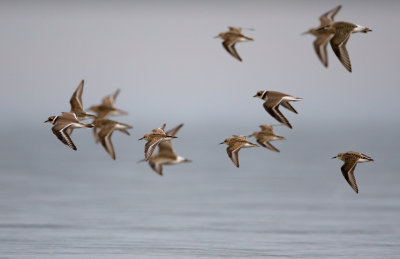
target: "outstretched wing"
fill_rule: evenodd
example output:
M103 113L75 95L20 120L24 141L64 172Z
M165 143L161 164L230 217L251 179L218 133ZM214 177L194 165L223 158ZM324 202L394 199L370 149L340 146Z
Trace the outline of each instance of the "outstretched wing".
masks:
M332 9L320 16L320 18L321 26L325 26L329 24L334 21L334 18L335 16L341 8L341 5L340 5L337 7Z
M153 138L145 144L145 152L144 150L145 155L145 159L148 160L150 160L149 159L153 153L155 149L155 147L165 138L159 137L155 137Z
M70 124L65 125L63 124L57 124L52 127L53 134L54 133L60 141L74 150L77 150L76 146L75 146L70 137L65 131L66 129L70 127Z
M109 107L113 107L116 99L120 91L120 89L117 89L114 93L107 96L102 99L102 105Z
M281 152L269 142L270 138L271 137L262 137L258 139L257 138L257 142L262 146L272 151L277 152Z
M313 43L314 48L316 53L320 60L326 68L328 65L327 45L329 41L333 36L335 34L321 34L323 35L319 35Z
M242 61L241 57L240 57L235 48L235 45L237 41L237 37L229 37L229 38L222 42L223 47L227 50L228 53L232 55L232 56L240 61Z
M270 115L283 124L289 127L290 128L292 128L291 124L289 122L283 115L280 111L279 108L279 104L280 104L282 99L280 98L268 98L267 100L263 105L265 109Z
M347 159L341 168L342 173L344 177L346 180L356 193L358 193L358 189L356 181L354 174L355 166L356 168L357 160L355 159Z
M330 40L331 46L334 52L340 61L349 72L352 72L350 60L346 47L346 45L352 31L356 26L356 25L348 23L343 22L339 22L334 24L334 29L335 27L336 32L333 38Z
M161 163L154 163L153 161L149 161L149 164L152 169L161 176L163 175L162 170L163 172L163 168Z
M228 155L232 161L235 165L235 166L239 168L239 163L238 152L240 151L241 145L240 143L236 143L228 147L227 150Z
M111 158L115 160L116 158L116 157L113 145L111 139L112 134L114 131L114 125L110 125L108 126L103 128L99 131L98 136L102 145L106 151L111 157Z
M82 80L73 94L70 100L71 110L73 112L83 112L82 98L82 94L84 85L84 80Z

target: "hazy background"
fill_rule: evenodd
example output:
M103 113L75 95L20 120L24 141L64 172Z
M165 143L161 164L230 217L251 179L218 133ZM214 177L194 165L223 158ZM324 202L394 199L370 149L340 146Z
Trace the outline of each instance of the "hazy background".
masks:
M355 258L393 258L399 254L400 226L398 145L400 120L397 110L399 94L399 37L396 32L399 22L400 3L396 1L200 1L196 3L177 1L130 2L126 1L2 1L0 5L0 73L2 120L0 130L0 256L71 256L138 257L246 257L250 258L270 256L286 257ZM51 132L51 125L42 123L48 117L70 109L69 100L81 79L85 79L83 102L85 107L99 103L104 96L121 89L117 102L118 108L128 111L130 115L114 119L134 126L130 138L118 132L112 136L117 158L114 162L100 145L95 144L90 130L78 130L71 136L79 151L75 152L62 144ZM262 108L262 101L252 97L258 90L276 90L305 99L294 104L298 115L282 110L295 128L277 127L276 132L288 140L272 143L282 152L278 154L260 148L240 151L241 169L234 167L219 142L233 134L251 134L260 124L277 122ZM347 72L328 45L329 69L324 68L312 48L313 36L300 36L302 32L319 25L318 16L340 4L344 6L335 18L372 28L372 33L352 35L347 45L354 73ZM143 143L136 140L165 122L168 128L185 123L175 142L176 152L191 159L194 163L164 168L165 177L159 177L145 164L136 164L143 156ZM357 166L356 173L360 194L356 195L344 180L340 171L341 161L329 159L338 153L351 150L360 151L374 158L375 162ZM228 26L255 28L243 32L256 41L235 45L244 62L238 62L224 50L219 39L213 39Z

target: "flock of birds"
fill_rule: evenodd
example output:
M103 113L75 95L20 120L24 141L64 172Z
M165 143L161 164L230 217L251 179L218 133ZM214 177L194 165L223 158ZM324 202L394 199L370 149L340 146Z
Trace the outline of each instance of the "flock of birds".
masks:
M82 102L82 96L84 85L83 79L70 99L71 108L69 112L63 112L57 116L51 116L45 121L53 124L52 131L60 141L74 150L78 150L70 137L75 128L92 128L96 143L100 142L112 159L116 158L114 149L111 139L112 133L116 130L130 136L128 131L132 126L108 118L112 116L127 115L125 111L115 108L115 100L119 94L119 90L103 98L101 104L92 106L88 109L97 114L96 115L85 113ZM261 146L275 152L281 152L269 142L286 138L276 135L273 129L274 126L283 125L292 129L292 126L278 108L281 106L296 114L297 112L290 103L302 100L303 99L275 91L259 91L253 96L264 100L263 106L266 111L281 124L272 125L266 124L260 126L261 130L247 136L241 135L234 135L220 143L228 145L227 154L235 166L239 168L239 151L243 148L247 148ZM346 47L350 34L360 32L366 33L372 30L366 27L346 22L335 22L334 17L340 9L341 5L320 16L320 26L311 29L304 33L313 35L317 37L313 44L318 57L324 66L328 67L327 46L329 41L334 52L340 61L348 71L352 72L350 60ZM190 162L190 160L176 154L171 142L183 125L183 123L165 132L166 125L164 123L160 128L156 128L138 140L147 140L144 149L144 157L143 161L147 161L152 169L162 176L163 165L172 165L186 162ZM333 157L342 160L344 163L341 169L343 176L355 192L358 193L358 189L354 174L357 163L374 161L370 157L358 152L349 151ZM242 34L242 28L229 27L229 31L221 33L215 37L223 39L222 45L228 53L238 60L242 61L234 46L238 42L253 41L253 39ZM245 137L254 137L258 144L251 143ZM87 124L80 121L92 118L92 123ZM157 146L158 152L153 154Z

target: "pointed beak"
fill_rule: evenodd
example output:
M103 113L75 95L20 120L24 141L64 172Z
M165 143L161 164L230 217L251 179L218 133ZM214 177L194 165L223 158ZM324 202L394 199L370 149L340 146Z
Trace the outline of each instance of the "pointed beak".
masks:
M300 34L301 35L305 35L309 33L309 31L306 31Z
M220 142L222 143L218 143L220 144L224 144L224 142Z
M332 157L332 159L337 158L337 156L333 156L335 157Z
M252 96L255 97L257 97L257 95Z
M166 136L172 138L178 138L176 136L168 135Z
M218 36L216 36L212 38L214 38L215 39L220 37Z
M139 141L144 139L144 137L141 138L137 140L139 140Z
M46 121L43 122L45 123L50 122L48 121L50 120L46 120Z

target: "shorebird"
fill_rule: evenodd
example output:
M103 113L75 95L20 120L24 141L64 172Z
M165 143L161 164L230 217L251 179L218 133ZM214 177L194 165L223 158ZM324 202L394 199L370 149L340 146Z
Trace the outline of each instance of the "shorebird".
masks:
M74 113L66 112L62 112L62 115L58 116L51 116L44 122L48 122L53 124L52 130L59 140L74 150L77 150L76 146L75 146L70 137L67 133L66 130L72 128L92 128L94 124L86 124L79 122L79 121Z
M225 48L227 52L240 61L242 61L241 57L240 57L235 48L235 44L238 42L254 41L255 40L242 34L242 29L237 27L228 27L230 31L220 33L219 35L214 38L220 38L224 40L222 43L223 47Z
M106 151L111 157L115 161L116 157L113 145L111 139L111 137L114 131L117 130L127 135L130 135L127 129L132 129L133 127L129 125L115 121L107 119L98 118L93 121L94 126L97 130L97 135L94 137L97 137L97 141L100 141L102 145Z
M317 38L314 42L314 47L322 63L327 67L328 63L327 58L326 46L329 40L333 50L335 54L346 69L350 72L352 72L351 64L348 52L347 53L346 45L349 39L351 34L359 32L366 33L373 30L366 27L359 25L347 22L339 21L341 22L334 22L333 19L336 14L340 10L341 6L339 6L323 14L320 18L321 23L320 27L310 29L305 34L309 33L310 34L317 36Z
M222 142L219 144L226 144L228 145L227 150L228 155L234 164L235 166L239 168L239 161L238 154L241 148L245 148L256 147L259 145L255 144L254 144L246 140L246 137L242 135L233 135L233 137L231 138L226 139Z
M162 142L172 140L170 139L178 138L175 136L167 135L164 131L166 125L164 124L159 128L153 129L151 133L146 134L141 138L139 140L143 139L147 141L144 152L145 156L145 160L148 161L153 153L156 146Z
M70 100L71 109L70 112L75 113L78 120L83 120L93 118L95 118L95 115L85 113L83 108L82 101L82 96L84 85L84 80L82 80L73 94Z
M282 93L274 91L259 91L252 97L257 97L265 101L263 105L263 106L268 113L277 120L281 123L285 125L290 128L292 128L291 124L289 122L283 115L280 111L279 109L279 105L281 105L287 109L297 114L297 111L291 106L289 102L292 101L299 101L303 99L301 98L295 97Z
M344 153L340 153L336 156L331 159L337 158L343 161L345 162L341 168L341 170L343 175L346 180L356 193L358 193L358 189L356 181L354 174L355 166L356 168L357 163L367 162L371 162L375 160L368 156L358 152L349 151L349 152Z
M188 159L181 156L176 155L173 148L171 141L165 141L158 144L158 146L159 150L157 154L153 154L149 159L148 162L150 166L154 171L160 175L163 175L162 170L163 172L163 165L173 165L186 162L190 162L192 161ZM166 135L173 136L177 135L176 134L183 125L184 124L181 124L176 127L166 132Z
M108 118L106 117L112 116L127 115L128 113L122 110L120 110L114 107L115 100L117 97L120 91L118 88L113 94L107 96L102 99L102 103L99 105L94 105L89 108L91 110L97 113L97 117L104 118Z
M270 141L279 140L285 140L285 137L276 135L273 130L273 126L278 126L282 124L268 125L270 124L263 124L265 125L260 125L261 131L255 132L248 136L248 137L252 137L256 138L256 140L261 146L273 151L277 152L281 152L279 150L270 143Z

